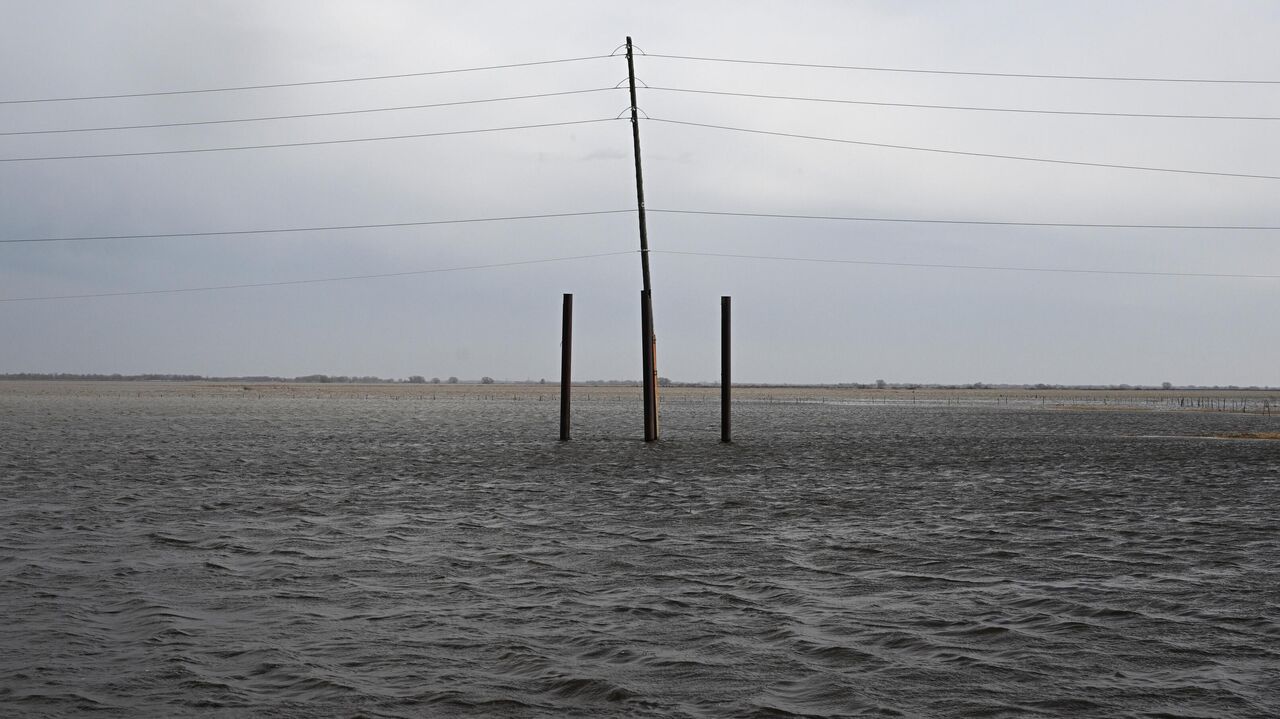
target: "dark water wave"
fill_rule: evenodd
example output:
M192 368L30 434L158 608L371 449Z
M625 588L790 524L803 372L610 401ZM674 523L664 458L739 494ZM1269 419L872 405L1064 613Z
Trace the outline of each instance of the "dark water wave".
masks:
M717 419L709 405L674 405L663 415L666 442L645 447L632 403L593 402L578 409L575 442L557 444L552 403L7 397L0 409L0 648L0 714L7 716L653 716L657 717L930 716L1266 717L1280 715L1280 445L1173 436L1278 429L1272 417L1167 413L1075 413L1010 408L742 405L734 447L716 444Z

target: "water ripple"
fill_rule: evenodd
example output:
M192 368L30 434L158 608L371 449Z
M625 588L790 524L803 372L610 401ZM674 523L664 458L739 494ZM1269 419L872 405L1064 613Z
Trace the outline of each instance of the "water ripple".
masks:
M1277 430L1271 417L1202 414L1044 411L1028 408L744 404L738 413L738 444L721 447L709 404L674 404L663 414L669 440L648 447L632 436L641 424L633 403L591 402L577 410L578 439L554 443L554 403L146 397L7 396L0 403L0 605L11 620L0 626L0 714L16 716L280 716L1025 717L1269 717L1280 715L1280 540L1273 523L1280 494L1280 456L1272 443L1199 440L1184 436Z

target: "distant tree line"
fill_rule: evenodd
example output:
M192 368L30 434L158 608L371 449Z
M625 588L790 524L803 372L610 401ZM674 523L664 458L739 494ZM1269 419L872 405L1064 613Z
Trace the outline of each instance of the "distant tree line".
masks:
M1255 391L1280 389L1272 386L1204 385L1176 385L1167 381L1157 385L1125 384L1066 384L1028 383L1024 384L1006 383L934 383L888 382L881 379L866 383L853 382L831 383L758 383L734 382L735 387L753 388L870 389L920 390L1110 390L1246 390ZM677 387L719 387L719 381L688 382L672 381L659 377L659 385ZM640 382L633 380L575 381L574 385L624 385L639 386Z
M40 373L0 373L0 381L126 381L278 383L367 384L442 384L439 376L428 379L421 375L413 375L405 379L394 379L377 377L316 374L292 377L266 376L205 376L201 375L148 373L144 374ZM1270 386L1204 385L1189 385L1177 386L1167 381L1157 385L1112 384L1108 385L1080 385L1037 383L1031 384L1003 384L978 382L954 384L930 383L895 383L880 379L867 383L734 383L740 387L775 387L868 389L999 390L1013 389L1036 390L1267 390L1278 389ZM575 380L574 384L582 386L640 386L639 380ZM658 385L666 387L718 387L719 382L680 382L659 376ZM478 381L483 384L500 383L492 377L484 376ZM457 384L462 382L457 376L450 376L442 383ZM545 378L538 383L547 384Z
M196 381L210 379L199 375L179 374L141 374L137 375L107 374L46 373L9 373L0 375L0 380L29 380L52 381L58 380L77 381ZM250 378L234 378L245 380Z
M301 383L350 383L367 384L390 383L402 382L403 380L388 379L372 376L332 376L321 374L316 374L304 376L296 377L291 380L283 380Z
M107 374L51 373L9 373L0 375L0 380L65 381L152 381L185 382L201 381L210 382L262 382L285 383L334 383L383 384L413 382L414 378L406 380L390 379L373 376L333 376L320 374L292 377L266 376L229 376L225 377L188 374L134 374L128 375L117 373Z

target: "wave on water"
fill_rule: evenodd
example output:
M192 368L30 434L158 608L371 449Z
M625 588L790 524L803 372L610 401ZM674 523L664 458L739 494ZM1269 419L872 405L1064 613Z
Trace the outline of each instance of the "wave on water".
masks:
M1280 501L1280 454L1266 441L1202 441L1187 436L1276 431L1272 417L1144 412L1071 412L1024 407L904 406L744 403L736 412L737 444L719 445L713 404L675 404L663 413L665 440L654 447L638 441L639 417L632 403L593 401L575 410L575 441L555 443L554 403L149 397L97 399L0 397L0 604L9 620L0 626L0 714L7 716L223 716L1052 717L1272 717L1280 715L1280 548L1273 515Z

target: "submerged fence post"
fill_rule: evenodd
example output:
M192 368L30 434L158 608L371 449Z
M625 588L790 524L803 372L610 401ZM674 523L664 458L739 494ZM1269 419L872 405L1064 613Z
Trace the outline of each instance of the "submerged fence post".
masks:
M721 296L721 443L731 443L731 341L730 323L731 311L731 296Z
M656 408L656 388L654 380L654 358L652 350L653 341L652 316L652 307L648 290L641 290L641 309L642 355L642 385L644 417L644 441L649 442L657 440Z
M560 441L568 441L570 437L571 370L573 294L566 292L563 296L562 325L561 386L560 411Z

